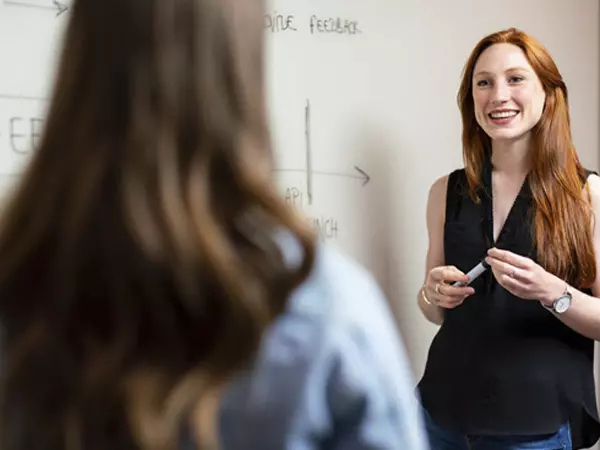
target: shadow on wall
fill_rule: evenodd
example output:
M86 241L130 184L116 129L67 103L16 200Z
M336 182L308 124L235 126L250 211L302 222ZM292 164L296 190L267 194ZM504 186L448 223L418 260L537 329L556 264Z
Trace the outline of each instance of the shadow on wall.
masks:
M403 211L409 206L402 204L406 193L394 192L393 178L403 177L403 169L396 165L396 158L389 158L397 149L386 137L386 133L362 120L361 126L357 128L356 144L359 148L360 159L371 178L363 200L364 208L357 217L361 222L360 229L364 230L362 238L364 242L366 258L364 264L370 269L382 288L390 304L399 331L404 341L408 358L412 362L419 360L420 338L414 327L414 317L416 305L416 298L399 298L399 294L404 290L400 287L409 285L408 274L402 270L394 252L397 247L394 242L408 235L409 230L403 227L403 221L395 221L392 216L398 211Z

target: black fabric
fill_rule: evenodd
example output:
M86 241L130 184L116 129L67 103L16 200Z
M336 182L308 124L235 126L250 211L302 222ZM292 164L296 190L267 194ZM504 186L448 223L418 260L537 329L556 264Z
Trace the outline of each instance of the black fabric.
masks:
M445 312L445 319L431 345L424 374L419 384L419 391L423 405L439 425L468 434L521 435L555 433L567 420L571 423L574 449L592 446L600 437L593 372L594 342L570 329L537 302L516 298L497 283L491 271L487 271L472 283L475 293L460 306ZM491 165L488 159L484 170L479 205L469 198L467 179L463 169L455 171L449 176L444 233L445 264L455 266L465 273L477 264L492 245L536 260L535 246L531 235L532 205L528 179L524 184L495 243L493 237L491 182Z

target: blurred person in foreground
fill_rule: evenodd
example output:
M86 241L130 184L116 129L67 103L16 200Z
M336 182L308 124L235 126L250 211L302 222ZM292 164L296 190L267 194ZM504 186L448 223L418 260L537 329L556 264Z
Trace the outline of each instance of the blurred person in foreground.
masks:
M345 257L317 244L310 228L285 205L272 180L272 159L264 110L262 0L77 0L73 3L42 140L7 204L0 224L0 317L2 334L0 445L1 450L192 449L425 449L408 363L384 298L370 275Z

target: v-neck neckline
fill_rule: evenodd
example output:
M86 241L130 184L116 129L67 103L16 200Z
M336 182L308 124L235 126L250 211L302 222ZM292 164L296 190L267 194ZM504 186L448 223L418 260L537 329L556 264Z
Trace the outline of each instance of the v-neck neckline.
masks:
M492 176L493 166L491 160L491 155L487 153L484 163L482 178L483 186L483 193L482 200L484 208L484 217L483 224L486 241L489 248L502 246L505 237L514 227L518 221L522 220L522 216L519 212L525 213L524 207L526 207L526 197L530 194L529 187L529 173L525 178L520 189L511 206L505 221L498 233L498 237L494 240L493 194L492 185Z

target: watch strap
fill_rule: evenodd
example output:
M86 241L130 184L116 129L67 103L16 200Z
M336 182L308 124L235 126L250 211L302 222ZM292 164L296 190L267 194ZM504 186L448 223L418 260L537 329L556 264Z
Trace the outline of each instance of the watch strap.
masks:
M556 307L557 302L562 298L566 296L572 297L572 296L569 290L569 285L565 281L565 288L562 294L554 300L550 306L545 305L544 303L540 301L540 303L543 307L549 311L553 312L557 312Z

